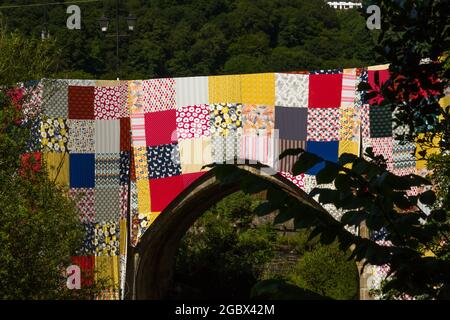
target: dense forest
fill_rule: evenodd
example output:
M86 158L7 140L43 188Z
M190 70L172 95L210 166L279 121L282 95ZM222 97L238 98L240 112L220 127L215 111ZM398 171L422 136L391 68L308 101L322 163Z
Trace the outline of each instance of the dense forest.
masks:
M134 79L173 76L181 76L322 69L341 67L353 67L383 63L373 50L377 32L368 30L363 17L355 10L336 10L328 6L325 1L310 0L127 0L119 2L119 32L125 37L120 37L120 62L119 77L125 79ZM116 77L116 38L112 36L115 32L116 2L111 0L77 4L81 7L81 30L68 30L66 26L67 5L56 5L0 9L1 27L9 32L17 31L29 37L41 37L42 30L46 28L51 38L55 40L61 51L57 63L60 77L97 78L111 79ZM126 18L131 12L137 19L135 32L127 32ZM109 30L105 33L100 30L98 19L104 15L110 18ZM3 1L1 6L40 3L45 2L40 0L20 1Z

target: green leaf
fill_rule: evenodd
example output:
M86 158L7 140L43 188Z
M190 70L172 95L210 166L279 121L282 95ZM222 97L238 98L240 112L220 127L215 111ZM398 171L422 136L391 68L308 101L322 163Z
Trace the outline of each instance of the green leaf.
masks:
M435 191L429 190L421 194L420 194L419 198L420 202L426 205L433 205L436 200L436 196L434 192Z
M323 161L323 159L314 154L306 152L300 155L298 160L294 163L292 171L294 176L304 173L317 164Z
M294 149L289 149L285 150L280 154L279 159L282 159L286 157L287 156L296 156L305 151L301 148L296 148Z
M342 165L344 165L348 163L353 163L358 157L356 155L348 153L343 153L339 158L338 163Z
M329 162L327 161L324 168L319 171L316 176L317 185L318 184L325 184L333 182L335 178L338 174L339 172L339 168L335 163Z

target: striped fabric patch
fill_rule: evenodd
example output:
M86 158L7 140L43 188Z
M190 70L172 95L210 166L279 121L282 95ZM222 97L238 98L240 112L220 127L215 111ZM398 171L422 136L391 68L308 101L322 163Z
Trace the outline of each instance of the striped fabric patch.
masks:
M146 146L145 125L145 118L144 113L135 113L130 115L131 121L131 126L132 136L133 146L137 147L140 146Z
M304 149L306 148L306 142L304 141L298 140L294 140L280 139L279 142L279 152L280 154L286 150L291 149L301 148ZM292 173L292 168L294 164L298 158L298 156L287 156L282 159L278 160L278 167L277 169L282 172L288 173Z
M342 87L341 103L341 107L350 107L354 105L357 78L356 73L356 69L345 69L343 74Z
M272 167L274 166L275 154L276 147L275 144L275 140L273 136L263 136L249 135L245 135L241 137L240 141L239 158L244 159L257 161L268 166Z

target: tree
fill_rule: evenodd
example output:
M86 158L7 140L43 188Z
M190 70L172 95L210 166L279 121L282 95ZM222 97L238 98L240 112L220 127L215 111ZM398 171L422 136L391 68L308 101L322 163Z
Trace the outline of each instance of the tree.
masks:
M0 92L0 250L0 299L38 299L93 298L103 286L103 280L90 287L84 287L80 290L69 290L66 286L66 267L72 264L71 258L81 246L84 235L84 230L79 220L79 213L74 204L67 196L67 190L50 180L45 165L41 164L41 154L37 152L30 152L30 142L34 139L31 128L37 119L30 116L23 120L22 107L31 98L23 87L11 86L3 86ZM53 58L56 52L49 42L29 41L16 34L8 35L2 34L0 40L0 75L3 83L12 84L21 79L30 79L47 75L51 72Z

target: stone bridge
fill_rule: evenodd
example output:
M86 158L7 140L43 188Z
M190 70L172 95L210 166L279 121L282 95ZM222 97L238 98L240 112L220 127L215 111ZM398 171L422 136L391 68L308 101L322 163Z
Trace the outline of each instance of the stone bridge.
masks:
M315 186L315 174L323 164L319 164L305 174L293 177L290 170L296 158L290 156L278 162L278 156L284 149L301 147L333 162L344 152L360 155L364 148L372 146L376 154L383 154L388 160L389 169L398 174L416 173L425 167L410 154L415 144L398 145L393 138L393 131L391 111L383 107L369 105L357 88L361 81L368 82L376 89L388 76L387 65L375 67L297 72L154 79L138 81L60 80L45 79L24 84L21 89L28 97L22 108L25 119L33 124L29 152L41 159L57 183L66 187L70 195L76 200L87 235L83 246L73 261L86 271L95 269L100 275L114 278L115 288L104 293L104 299L163 298L171 278L175 253L180 239L199 216L210 206L225 196L237 190L237 184L225 189L217 183L213 174L202 167L207 164L236 158L262 163L273 169L272 173L256 172L313 207L319 205L306 194ZM361 279L361 298L367 298L367 282L365 274ZM339 220L342 213L330 206L322 208ZM255 171L251 165L243 168Z

